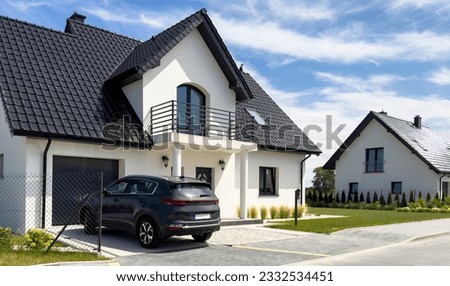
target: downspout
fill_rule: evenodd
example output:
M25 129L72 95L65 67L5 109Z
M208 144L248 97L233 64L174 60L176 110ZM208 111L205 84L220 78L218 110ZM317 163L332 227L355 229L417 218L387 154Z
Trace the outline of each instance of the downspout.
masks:
M45 149L43 155L43 177L42 196L42 211L41 209L42 214L42 218L41 227L45 229L45 222L46 216L45 218L46 210L46 197L47 191L46 193L47 183L47 168L48 162L47 155L51 145L53 139L49 138Z
M300 166L300 188L295 191L295 203L294 212L295 222L295 226L297 226L298 220L298 200L303 189L303 175L304 171L303 168L304 162L312 156L312 154L309 154L301 161ZM301 206L303 201L303 196L301 199L302 199Z
M443 198L442 189L442 180L447 174L444 173L440 178L439 181L439 195L441 200L445 199Z

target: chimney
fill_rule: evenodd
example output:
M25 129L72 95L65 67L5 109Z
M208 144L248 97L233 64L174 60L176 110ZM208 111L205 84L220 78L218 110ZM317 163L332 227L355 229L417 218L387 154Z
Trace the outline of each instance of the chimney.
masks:
M422 123L421 125L422 119L420 115L416 115L414 118L414 126L417 128L421 129Z
M69 19L80 23L84 23L84 21L86 18L87 17L76 12L74 12L69 18Z

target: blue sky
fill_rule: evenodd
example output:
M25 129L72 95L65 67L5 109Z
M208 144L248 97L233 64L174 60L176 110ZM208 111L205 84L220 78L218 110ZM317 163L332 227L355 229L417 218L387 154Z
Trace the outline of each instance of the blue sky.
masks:
M330 148L326 148L326 116L331 114L333 122L332 131L342 124L346 125L338 135L343 141L370 110L379 111L383 110L395 117L411 120L417 113L423 117L423 124L429 126L450 141L450 28L450 0L363 0L359 1L323 0L303 1L281 0L266 1L250 0L219 0L171 1L155 0L139 1L37 0L33 1L5 0L0 7L0 14L63 31L66 18L76 11L87 16L86 23L143 40L147 39L202 8L206 8L215 25L238 65L244 63L244 69L251 73L262 86L301 128L310 129L309 125L315 125L308 134L313 141L322 145L323 157L310 159L309 168L323 164L339 145L334 142Z

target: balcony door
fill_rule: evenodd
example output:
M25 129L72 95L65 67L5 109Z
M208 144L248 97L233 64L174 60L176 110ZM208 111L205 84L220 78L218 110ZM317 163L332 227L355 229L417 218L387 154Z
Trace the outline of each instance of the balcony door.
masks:
M205 96L198 89L193 86L187 85L182 85L177 88L177 131L180 133L184 133L205 136L205 123L206 119L205 106Z

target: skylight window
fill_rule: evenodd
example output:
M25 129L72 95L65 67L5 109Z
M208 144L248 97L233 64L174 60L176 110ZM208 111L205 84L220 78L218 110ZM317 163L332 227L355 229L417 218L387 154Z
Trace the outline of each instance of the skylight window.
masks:
M246 109L247 111L253 118L256 122L258 124L263 126L267 124L262 116L256 111L252 109Z
M411 140L419 146L419 147L425 151L429 151L415 139L413 139Z

